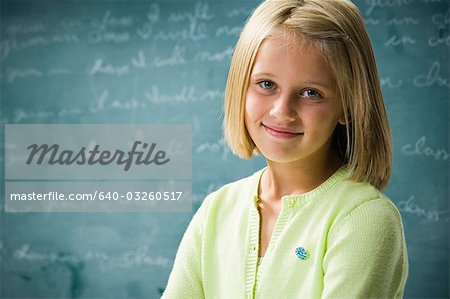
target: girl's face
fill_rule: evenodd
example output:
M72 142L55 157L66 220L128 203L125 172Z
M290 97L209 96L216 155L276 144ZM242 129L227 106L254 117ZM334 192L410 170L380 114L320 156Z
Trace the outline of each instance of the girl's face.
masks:
M297 36L287 35L271 37L263 42L259 51L252 71L246 96L245 115L245 125L253 141L266 159L276 162L284 162L307 161L313 163L327 158L331 148L331 138L338 121L344 123L343 110L341 101L336 92L334 81L325 61L318 50L305 39Z

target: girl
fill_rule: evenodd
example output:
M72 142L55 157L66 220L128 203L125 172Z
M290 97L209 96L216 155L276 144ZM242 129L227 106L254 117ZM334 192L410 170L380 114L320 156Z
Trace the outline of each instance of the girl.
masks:
M163 298L402 298L408 272L408 260L401 217L395 206L380 190L386 187L391 173L391 137L372 48L362 18L356 6L348 0L266 0L254 11L242 31L232 59L226 88L224 128L227 141L234 153L244 158L261 153L267 161L267 167L248 177L224 186L206 197L183 236Z

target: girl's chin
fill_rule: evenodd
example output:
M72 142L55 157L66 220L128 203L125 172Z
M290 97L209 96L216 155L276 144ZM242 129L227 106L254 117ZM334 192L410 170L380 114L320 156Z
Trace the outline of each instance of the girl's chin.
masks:
M286 163L292 162L296 161L300 159L299 155L296 155L290 151L286 150L287 151L275 151L277 152L264 150L259 149L261 153L265 158L265 159L273 162Z

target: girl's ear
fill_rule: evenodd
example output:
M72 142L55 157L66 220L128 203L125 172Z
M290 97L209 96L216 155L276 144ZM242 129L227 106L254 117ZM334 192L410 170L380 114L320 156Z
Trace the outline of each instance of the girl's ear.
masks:
M338 121L338 123L342 125L346 125L350 123L352 121L350 120L346 121L345 118L345 117L343 114L342 116Z

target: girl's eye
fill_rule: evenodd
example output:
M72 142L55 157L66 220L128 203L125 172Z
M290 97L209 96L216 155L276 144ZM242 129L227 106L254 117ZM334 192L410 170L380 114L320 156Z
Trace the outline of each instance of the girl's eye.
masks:
M259 86L266 90L270 90L274 88L275 84L273 82L269 81L262 81L258 83Z
M315 90L311 89L306 89L308 90L304 90L301 94L301 95L306 97L308 98L317 99L321 97L321 94Z

